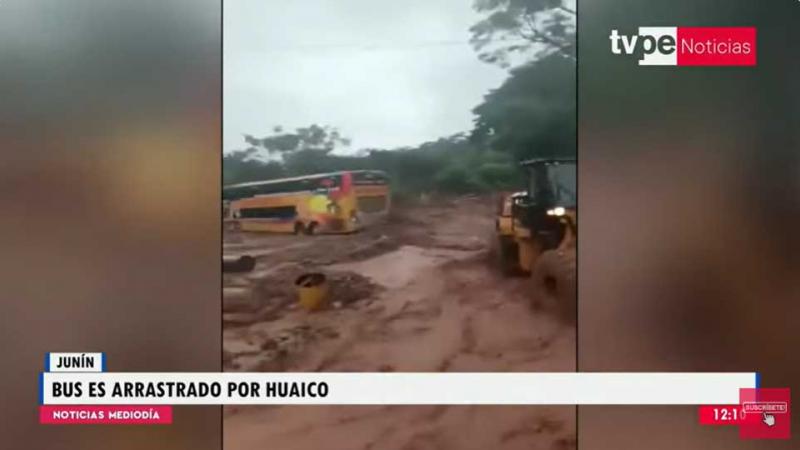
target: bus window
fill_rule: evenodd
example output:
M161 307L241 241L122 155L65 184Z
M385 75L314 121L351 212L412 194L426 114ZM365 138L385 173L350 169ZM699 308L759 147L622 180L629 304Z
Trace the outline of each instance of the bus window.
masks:
M297 215L296 206L281 206L277 207L244 208L240 210L240 218L280 219L292 219Z
M385 195L381 195L377 196L360 196L357 201L358 205L358 211L366 213L372 213L381 212L385 210L387 206L387 199Z

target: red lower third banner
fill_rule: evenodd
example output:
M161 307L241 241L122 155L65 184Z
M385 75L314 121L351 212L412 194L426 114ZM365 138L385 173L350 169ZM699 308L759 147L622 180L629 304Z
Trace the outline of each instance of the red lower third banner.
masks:
M172 406L118 405L101 406L96 405L42 405L40 409L40 424L126 424L135 425L172 424Z

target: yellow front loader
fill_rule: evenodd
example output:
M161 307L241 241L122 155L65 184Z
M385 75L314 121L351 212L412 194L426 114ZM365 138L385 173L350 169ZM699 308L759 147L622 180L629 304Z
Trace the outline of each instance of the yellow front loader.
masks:
M500 267L506 273L522 273L531 275L534 304L555 304L567 320L574 320L576 309L576 253L577 225L576 164L574 159L558 158L528 160L522 164L527 176L526 190L501 197L496 220L496 252Z

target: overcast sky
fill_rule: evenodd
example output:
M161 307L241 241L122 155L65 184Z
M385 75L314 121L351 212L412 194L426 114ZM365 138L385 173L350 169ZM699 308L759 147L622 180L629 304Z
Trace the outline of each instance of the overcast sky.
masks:
M275 124L291 128L313 124L337 126L343 134L353 140L350 152L365 147L391 148L419 143L471 129L473 108L487 91L500 85L507 74L504 70L479 61L469 42L468 28L480 18L471 8L472 0L407 0L402 2L370 0L231 0L224 3L224 151L246 147L241 135L247 133L260 137L268 135Z

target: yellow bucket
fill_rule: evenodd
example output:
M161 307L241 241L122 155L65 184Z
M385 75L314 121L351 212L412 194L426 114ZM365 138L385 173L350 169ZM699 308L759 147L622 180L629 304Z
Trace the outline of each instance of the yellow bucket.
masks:
M325 275L321 273L306 273L297 278L295 283L298 293L298 299L301 306L308 311L313 311L322 308L325 304L327 299L328 289L327 281Z

